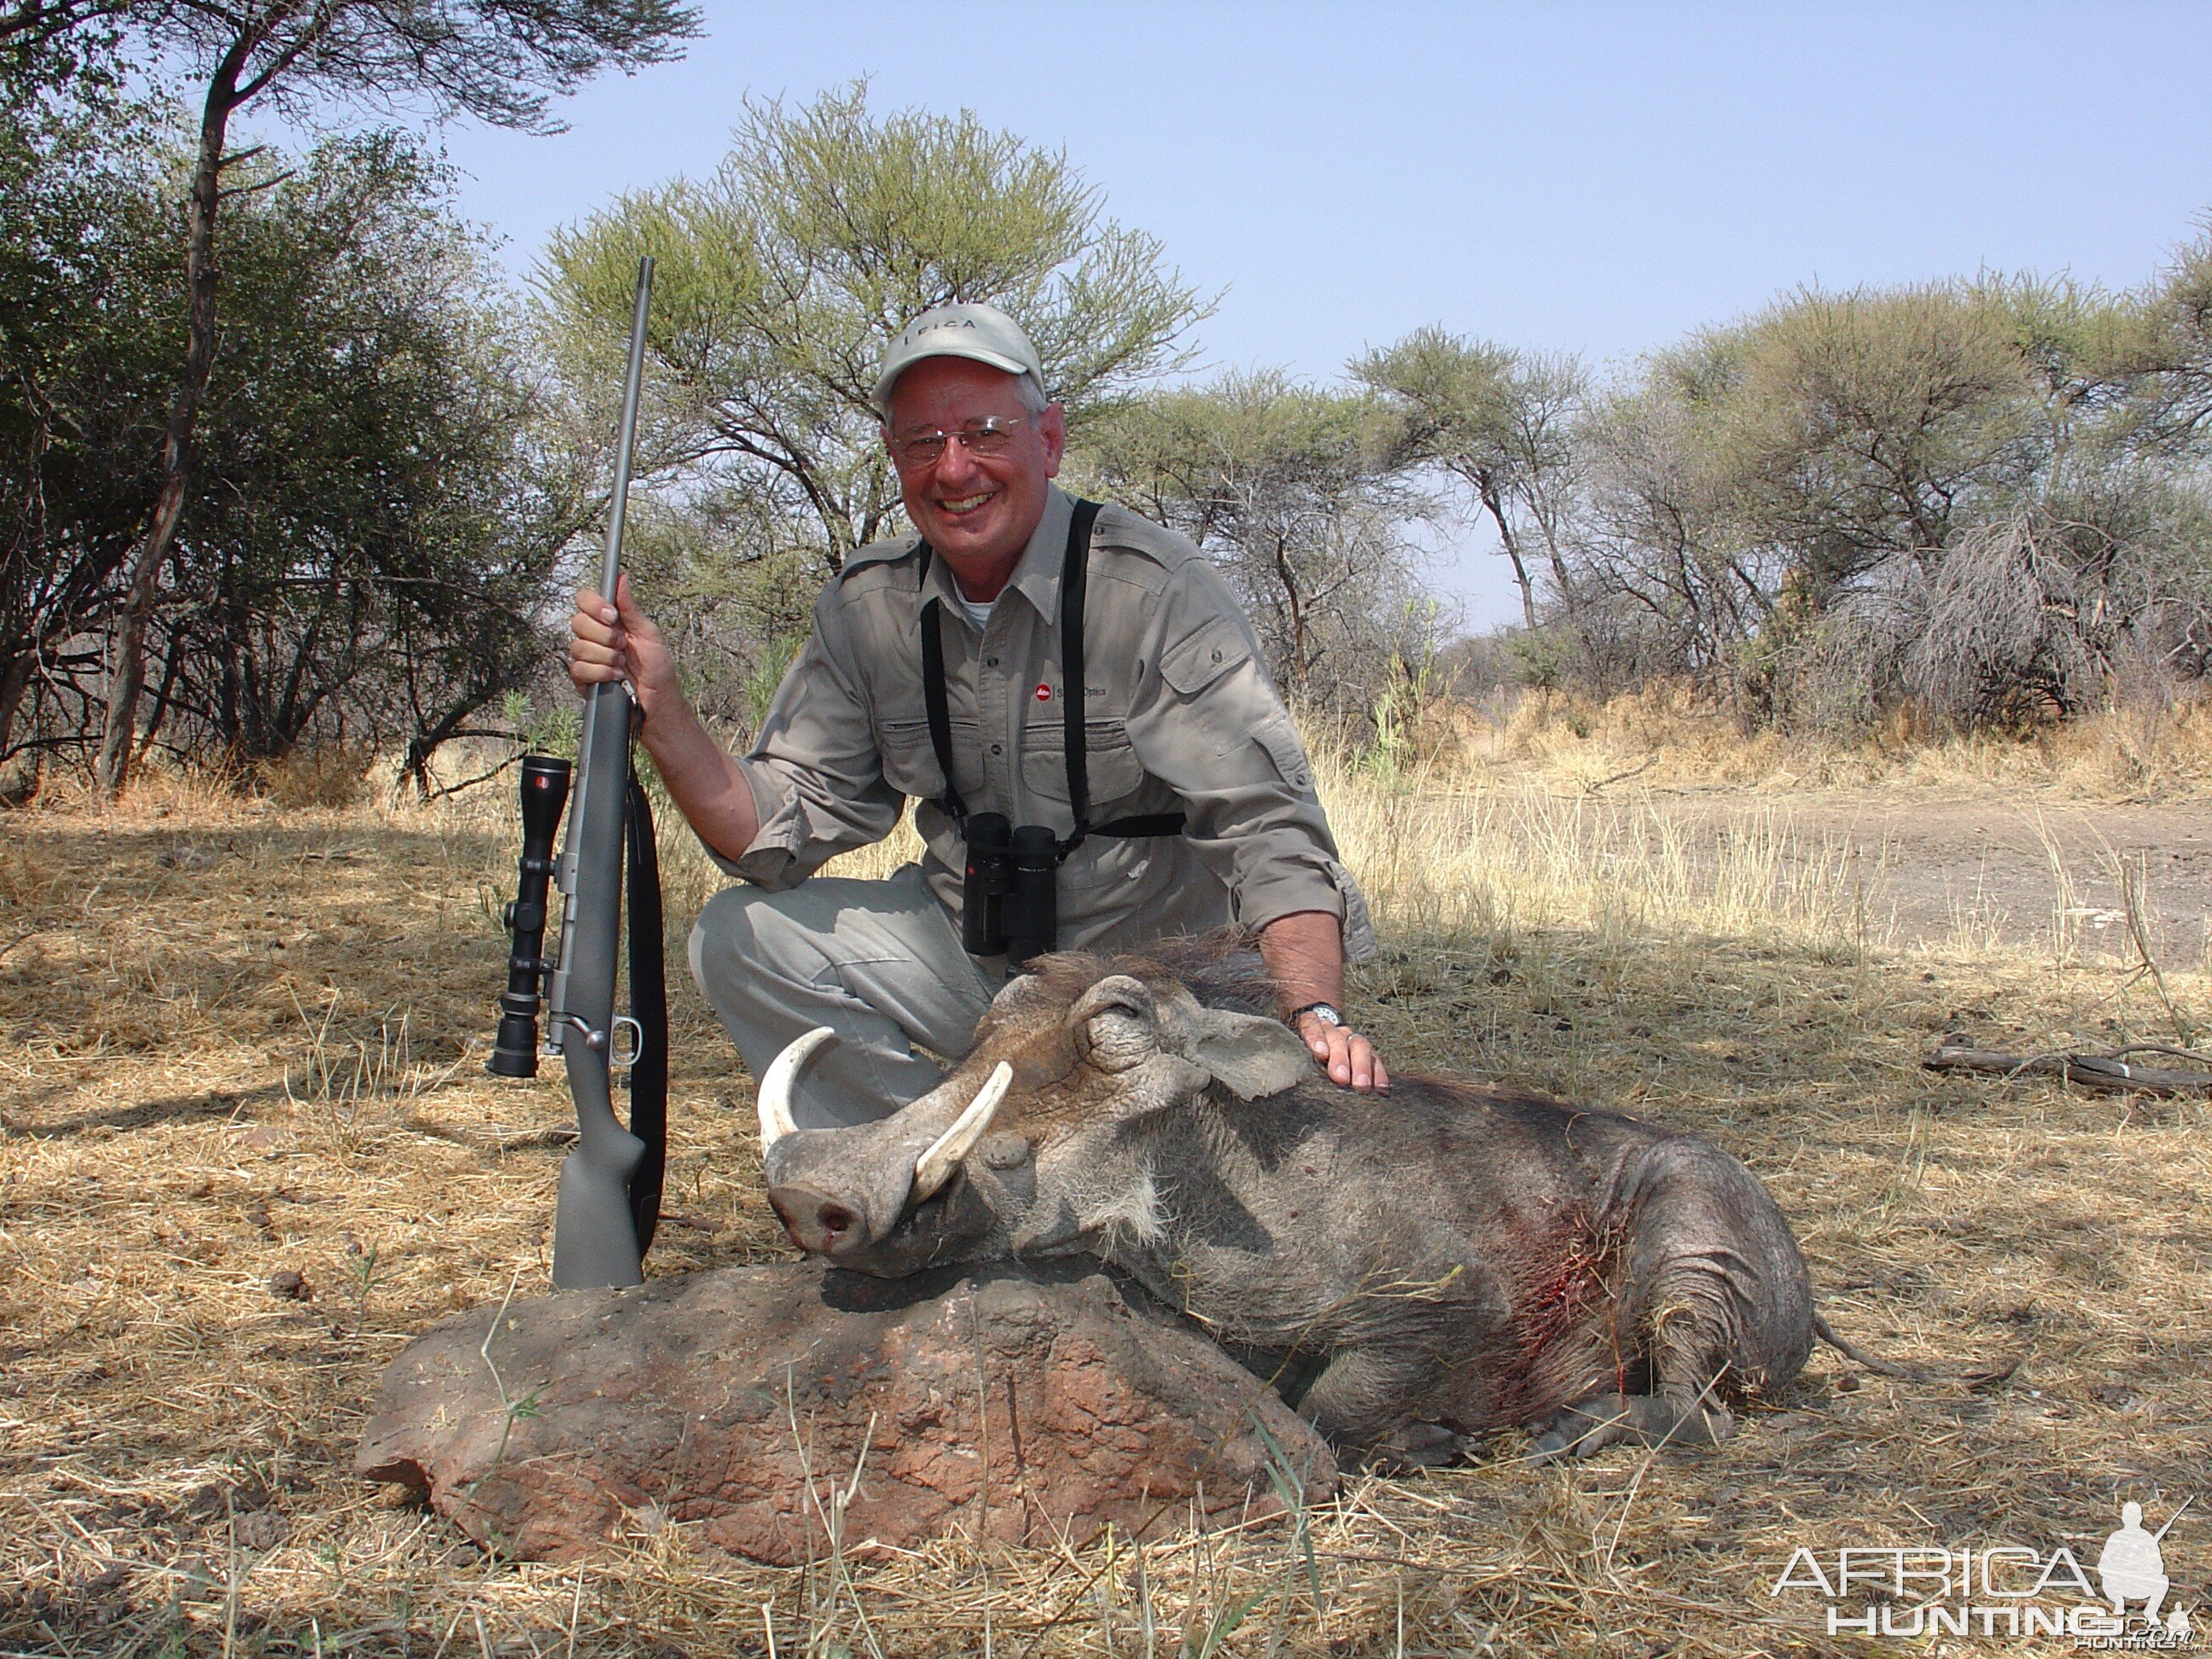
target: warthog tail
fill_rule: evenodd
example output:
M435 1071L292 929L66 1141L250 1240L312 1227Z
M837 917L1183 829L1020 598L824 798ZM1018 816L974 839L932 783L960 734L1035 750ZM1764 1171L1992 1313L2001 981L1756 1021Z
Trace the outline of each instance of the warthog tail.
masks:
M1816 1335L1850 1359L1878 1374L1911 1381L1925 1381L1923 1373L1911 1368L1864 1353L1838 1335L1821 1314L1815 1310L1812 1320Z

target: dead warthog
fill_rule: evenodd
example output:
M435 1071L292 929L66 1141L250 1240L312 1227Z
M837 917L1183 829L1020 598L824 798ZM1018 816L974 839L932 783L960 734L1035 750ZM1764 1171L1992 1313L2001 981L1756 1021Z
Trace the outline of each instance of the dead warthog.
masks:
M1539 1453L1586 1452L1616 1440L1717 1439L1734 1426L1726 1402L1787 1383L1806 1361L1816 1325L1806 1269L1789 1227L1768 1193L1735 1157L1696 1137L1508 1088L1402 1078L1387 1096L1359 1096L1322 1078L1297 1036L1264 1014L1265 986L1234 976L1220 956L1180 962L1060 955L1006 987L979 1028L973 1049L938 1089L879 1123L823 1130L796 1127L793 1085L826 1029L794 1042L761 1082L759 1109L770 1200L796 1243L850 1269L896 1277L940 1261L1088 1253L1118 1267L1279 1384L1307 1418L1342 1445L1408 1462L1448 1455L1461 1436L1539 1425Z

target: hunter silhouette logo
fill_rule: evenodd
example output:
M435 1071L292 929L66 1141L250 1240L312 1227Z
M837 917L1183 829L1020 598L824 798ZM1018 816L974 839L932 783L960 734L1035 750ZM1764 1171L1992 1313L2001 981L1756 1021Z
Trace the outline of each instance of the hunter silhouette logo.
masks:
M2094 1579L2073 1549L2063 1545L2046 1550L2008 1542L1966 1547L1846 1547L1825 1554L1803 1546L1794 1551L1767 1593L1777 1597L1791 1589L1818 1592L1826 1634L1853 1632L1873 1636L2072 1637L2078 1650L2112 1651L2175 1651L2194 1648L2195 1633L2189 1607L2164 1610L2172 1590L2162 1541L2194 1500L2182 1504L2154 1533L2144 1526L2142 1504L2129 1499L2095 1559Z
M2176 1609L2163 1623L2158 1615L2171 1587L2165 1571L2161 1540L2189 1504L2186 1501L2155 1534L2143 1529L2142 1504L2130 1500L2123 1505L2121 1528L2110 1535L2097 1561L2100 1584L2114 1614L2124 1617L2127 1602L2143 1601L2142 1612L2148 1626L2172 1632L2177 1621L2184 1635L2191 1630L2187 1608Z

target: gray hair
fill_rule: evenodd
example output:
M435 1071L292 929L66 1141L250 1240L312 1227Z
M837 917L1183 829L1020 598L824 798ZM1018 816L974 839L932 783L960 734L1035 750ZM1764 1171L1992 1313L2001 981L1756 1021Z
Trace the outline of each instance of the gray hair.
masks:
M1018 398L1028 416L1040 415L1051 405L1053 399L1036 379L1026 373L1012 376L1015 383ZM890 431L890 421L887 409L878 424L887 438Z

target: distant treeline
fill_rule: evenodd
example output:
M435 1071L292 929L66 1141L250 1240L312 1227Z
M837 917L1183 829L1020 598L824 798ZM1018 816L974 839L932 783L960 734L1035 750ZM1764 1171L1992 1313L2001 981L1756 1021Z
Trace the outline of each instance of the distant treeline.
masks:
M1176 380L1208 308L1152 239L1115 223L1066 159L959 116L872 113L859 87L799 106L751 103L717 173L632 193L551 240L527 295L495 276L434 162L392 131L227 161L218 250L221 313L179 522L150 577L133 567L166 480L163 445L191 334L178 200L193 176L191 133L167 106L55 95L15 95L0 169L0 763L97 766L135 574L142 577L145 690L130 714L131 749L244 770L311 742L402 754L419 777L439 744L553 705L564 593L604 512L608 439L635 257L659 260L630 560L710 714L750 725L803 634L814 596L856 546L901 526L866 392L883 343L908 315L955 296L1001 303L1029 326L1072 417L1069 481L1187 531L1239 587L1287 692L1312 712L1371 725L1442 686L1452 616L1422 588L1419 547L1480 522L1511 563L1524 615L1504 644L1515 680L1611 694L1669 678L1744 721L1850 732L1906 705L1954 726L2025 726L2196 684L2212 646L2212 525L2204 488L2212 417L2212 238L2199 238L2139 291L2000 277L1837 295L1805 291L1602 378L1576 361L1429 329L1356 361L1333 386L1260 370Z
M2212 237L2199 236L2141 290L2116 294L2063 280L1984 277L1895 289L1796 293L1747 320L1705 330L1601 384L1571 365L1424 333L1356 367L1406 418L1412 447L1462 478L1492 520L1522 586L1528 631L1512 645L1525 678L1612 694L1668 677L1687 682L1745 722L1850 735L1904 708L1953 728L2033 726L2119 699L2165 698L2202 680L2212 643L2212 515L2205 465L2212 429Z

